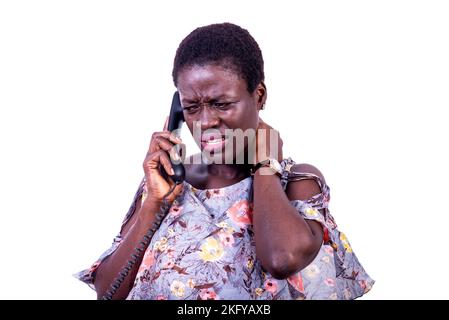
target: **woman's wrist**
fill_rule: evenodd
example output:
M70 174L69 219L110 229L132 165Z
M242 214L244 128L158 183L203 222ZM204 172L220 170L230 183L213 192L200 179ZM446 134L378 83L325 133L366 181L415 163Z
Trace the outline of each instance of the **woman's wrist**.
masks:
M141 222L147 223L151 223L153 222L155 218L157 213L161 211L162 202L151 199L145 199L147 200L143 201L140 209L138 213L138 220Z

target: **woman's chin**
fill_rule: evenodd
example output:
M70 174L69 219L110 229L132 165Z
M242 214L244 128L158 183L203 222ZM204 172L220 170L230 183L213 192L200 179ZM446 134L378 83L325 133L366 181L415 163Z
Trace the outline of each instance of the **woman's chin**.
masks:
M226 154L228 153L219 152L215 153L206 152L202 152L202 158L205 163L210 164L247 164L248 160L246 159L247 155L244 153L240 153L240 156L235 157L233 153Z

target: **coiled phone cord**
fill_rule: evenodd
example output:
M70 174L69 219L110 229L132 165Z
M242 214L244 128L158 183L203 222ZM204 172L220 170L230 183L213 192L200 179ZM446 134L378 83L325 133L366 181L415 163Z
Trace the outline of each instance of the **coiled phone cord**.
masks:
M171 194L178 183L175 183L163 198L162 203L159 212L155 215L155 220L152 225L144 236L140 242L138 247L136 247L130 258L125 266L119 273L111 285L109 289L102 298L102 300L111 300L121 285L141 256L145 251L149 244L154 234L158 229L162 221L168 212L170 206L168 202L167 197Z

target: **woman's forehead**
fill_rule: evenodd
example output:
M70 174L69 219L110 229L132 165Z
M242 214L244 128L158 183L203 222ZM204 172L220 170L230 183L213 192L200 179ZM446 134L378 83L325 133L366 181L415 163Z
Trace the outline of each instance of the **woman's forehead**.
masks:
M234 71L218 65L196 65L184 69L179 73L178 80L178 89L181 95L185 99L189 99L206 98L215 99L226 96L234 96L238 94L243 90L246 90L246 82Z

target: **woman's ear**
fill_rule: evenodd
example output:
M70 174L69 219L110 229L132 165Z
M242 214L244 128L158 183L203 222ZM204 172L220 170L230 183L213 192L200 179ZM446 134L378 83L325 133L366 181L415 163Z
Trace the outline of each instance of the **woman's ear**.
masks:
M257 110L259 111L264 108L266 102L267 96L267 89L265 83L262 81L261 81L255 90L257 102Z

